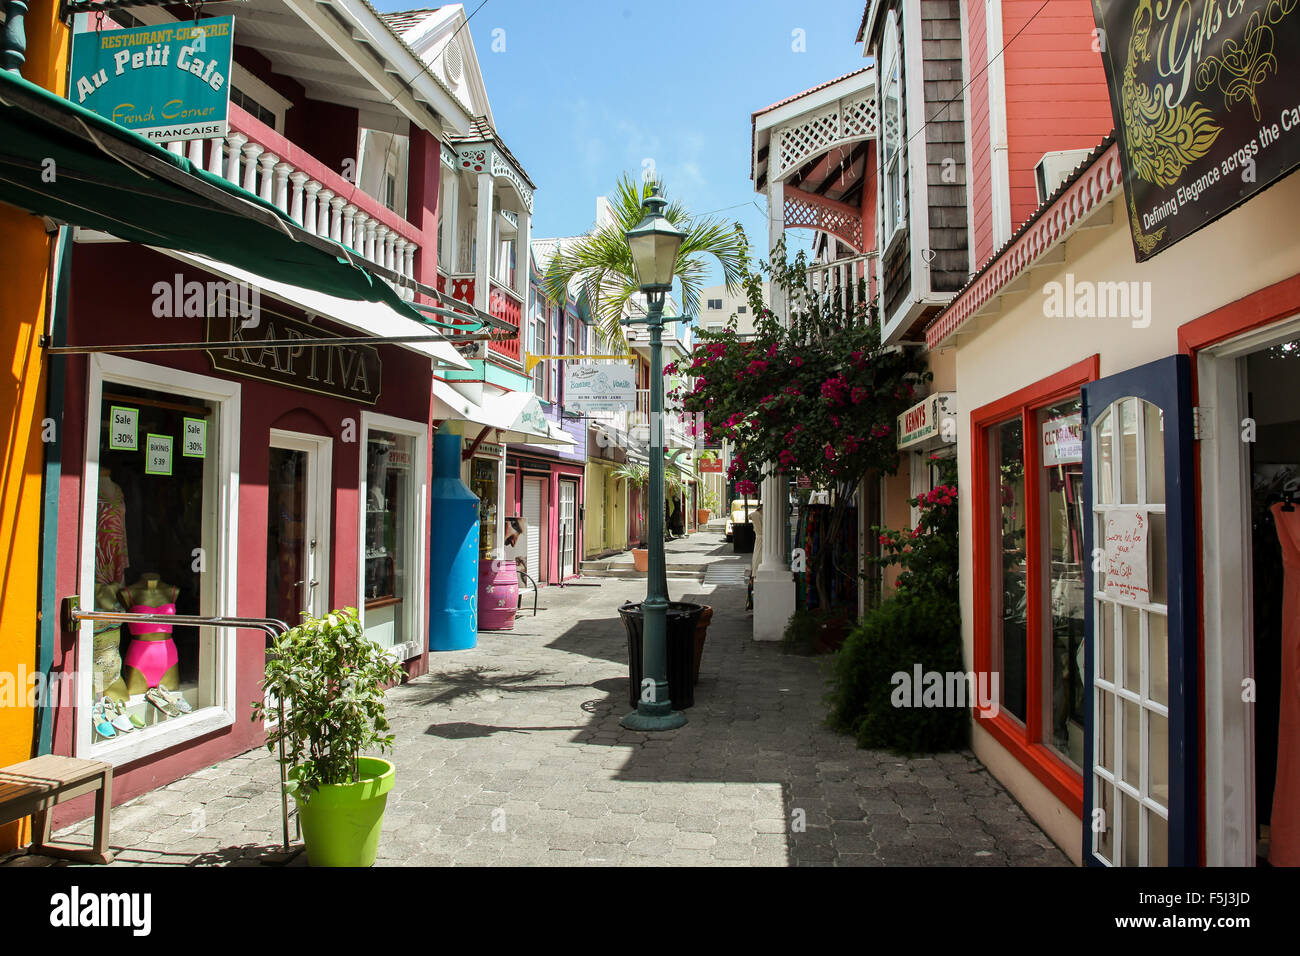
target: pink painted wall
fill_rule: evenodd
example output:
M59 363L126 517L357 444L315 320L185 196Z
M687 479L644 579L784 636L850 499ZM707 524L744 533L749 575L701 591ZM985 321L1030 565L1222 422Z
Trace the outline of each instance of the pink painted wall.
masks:
M266 605L267 476L269 463L269 429L276 427L333 437L329 603L333 608L356 603L359 550L358 479L364 445L358 404L214 371L204 351L125 355L127 357L241 383L239 534L236 568L236 613L264 617ZM169 258L132 244L78 245L73 256L68 343L80 345L202 340L202 318L157 319L152 316L152 283L181 272L186 280L210 277ZM171 750L116 769L114 780L115 805L218 761L262 744L262 728L251 721L251 701L259 697L265 636L259 631L240 631L236 640L235 724ZM75 357L68 360L63 429L56 584L60 598L78 591L87 395L88 359ZM374 411L405 419L428 422L432 407L428 359L393 346L380 346L383 375L381 397ZM55 720L53 753L73 754L76 721L89 719L70 705L59 709ZM56 670L76 668L76 634L60 633L55 658ZM88 797L59 807L54 816L57 826L88 816L93 806ZM343 442L344 422L350 418L356 425L356 441ZM412 675L424 672L428 662L421 656L411 668ZM271 307L292 315L293 309L273 302Z

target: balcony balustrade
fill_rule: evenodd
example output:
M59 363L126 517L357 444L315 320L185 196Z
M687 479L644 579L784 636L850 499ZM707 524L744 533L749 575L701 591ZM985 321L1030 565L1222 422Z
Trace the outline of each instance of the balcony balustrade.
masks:
M492 341L489 346L492 351L507 357L517 363L520 362L520 349L519 330L521 325L522 301L519 296L494 280L490 280L488 310L491 315L508 323L514 328L513 338Z
M824 305L830 301L842 303L846 314L852 315L859 305L869 306L874 300L876 287L875 264L877 253L871 252L866 254L851 256L830 261L811 264L807 268L808 292L822 300Z
M169 143L166 148L178 155L185 156L193 165L221 177L272 204L307 231L343 244L364 259L408 279L414 276L414 257L423 245L423 232L358 187L233 103L230 107L230 130L225 137ZM412 299L414 295L411 289L390 282L403 298Z

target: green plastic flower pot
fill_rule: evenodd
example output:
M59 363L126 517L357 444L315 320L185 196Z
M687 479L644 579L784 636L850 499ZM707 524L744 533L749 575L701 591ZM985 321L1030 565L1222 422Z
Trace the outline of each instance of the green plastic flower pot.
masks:
M395 782L395 767L388 761L373 757L362 757L358 760L361 779L355 783L322 785L306 802L294 793L309 863L315 867L369 867L375 862L387 796Z

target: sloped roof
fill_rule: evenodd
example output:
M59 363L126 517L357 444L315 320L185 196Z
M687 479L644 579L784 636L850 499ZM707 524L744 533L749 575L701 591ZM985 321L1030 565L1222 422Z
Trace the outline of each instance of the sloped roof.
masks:
M754 118L823 89L849 78L868 71L872 68L868 66L850 72L793 95L754 112L751 116Z
M381 18L396 32L400 34L408 31L413 27L424 20L427 16L438 11L440 7L427 8L380 14Z
M467 134L449 136L447 141L455 143L467 143L488 141L492 142L515 167L532 189L536 190L537 186L531 179L522 165L501 138L493 126L485 116L480 115L471 121L470 130Z

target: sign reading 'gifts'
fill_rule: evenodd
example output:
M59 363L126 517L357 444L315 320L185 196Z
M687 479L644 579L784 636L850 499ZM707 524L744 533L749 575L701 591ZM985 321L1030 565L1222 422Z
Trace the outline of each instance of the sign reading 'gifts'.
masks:
M1137 260L1145 260L1218 218L1295 169L1300 160L1300 0L1092 0L1097 28L1094 45L1103 58L1123 170L1129 222Z

